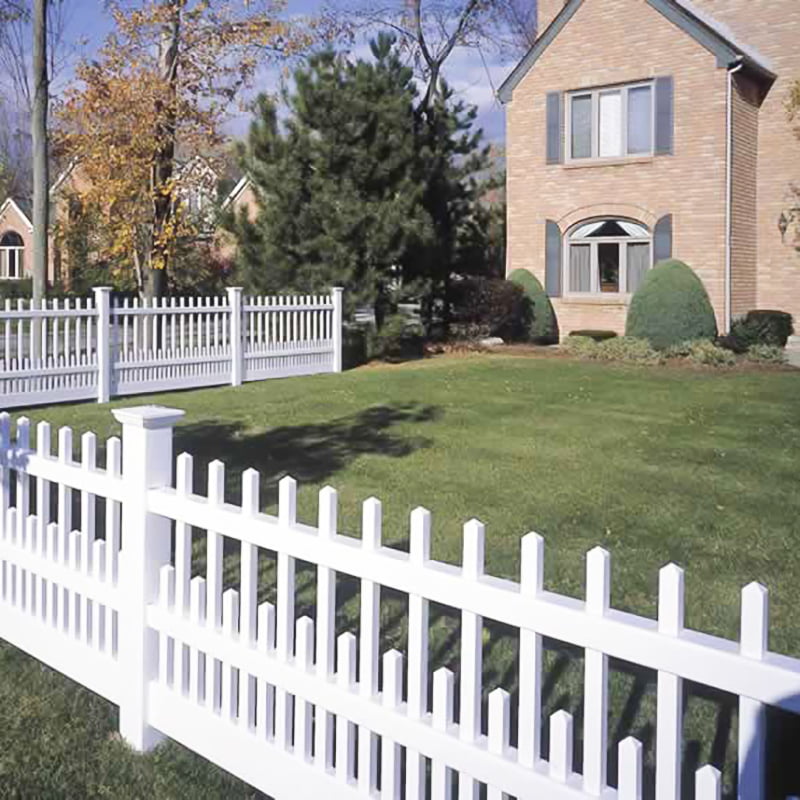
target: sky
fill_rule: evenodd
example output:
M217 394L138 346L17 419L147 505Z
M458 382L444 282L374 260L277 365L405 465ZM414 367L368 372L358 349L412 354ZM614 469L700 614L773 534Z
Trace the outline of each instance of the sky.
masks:
M480 53L474 49L456 48L446 63L445 76L459 97L478 108L477 124L483 129L487 140L500 143L504 140L505 129L503 108L495 98L495 92L513 66L513 62L503 62L491 52ZM66 39L75 45L81 44L80 51L89 58L97 48L113 25L103 0L67 0L69 9L66 31ZM254 91L276 92L279 88L280 76L278 67L260 71ZM299 15L312 14L322 6L320 0L288 0L286 13ZM236 137L245 135L249 122L248 114L239 114L228 124L228 132ZM369 56L367 42L357 42L352 51L354 57Z

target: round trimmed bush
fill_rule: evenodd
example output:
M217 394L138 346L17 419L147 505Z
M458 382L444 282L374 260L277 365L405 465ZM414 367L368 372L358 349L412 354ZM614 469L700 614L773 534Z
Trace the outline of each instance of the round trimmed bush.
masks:
M626 336L647 339L656 350L663 350L687 340L714 339L718 333L713 309L704 286L695 273L683 261L669 260L660 263L647 273L640 287L633 296L627 317Z
M508 276L508 280L516 284L522 288L530 302L532 307L532 319L529 330L529 340L539 344L556 344L559 339L557 322L552 305L539 280L530 271L523 269L516 269Z

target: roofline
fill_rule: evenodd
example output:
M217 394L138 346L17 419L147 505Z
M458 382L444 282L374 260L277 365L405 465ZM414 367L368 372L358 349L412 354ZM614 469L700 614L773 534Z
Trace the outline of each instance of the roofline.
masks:
M771 82L777 77L771 70L743 51L732 44L722 35L681 5L670 0L646 0L647 3L688 34L715 56L719 67L729 67L738 63L743 63L751 70L764 79ZM569 0L501 85L496 94L503 105L512 99L514 90L541 55L574 15L584 0Z
M28 227L31 233L33 230L33 224L25 213L18 204L12 197L8 197L0 206L0 216L4 213L9 206L13 206Z
M73 158L52 184L49 191L49 195L51 199L55 193L66 180L72 172L78 162L78 158Z
M500 102L505 104L512 99L513 91L543 52L560 32L575 13L583 0L568 0L552 21L536 40L526 54L515 67L496 92Z
M223 201L221 205L221 209L226 209L251 182L250 175L244 174Z

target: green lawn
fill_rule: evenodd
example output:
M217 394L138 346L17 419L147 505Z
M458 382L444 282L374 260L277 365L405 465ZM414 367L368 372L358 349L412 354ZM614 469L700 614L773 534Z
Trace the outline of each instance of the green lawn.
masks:
M456 563L460 560L460 527L473 516L487 523L487 572L517 578L520 536L533 529L546 536L546 587L581 597L585 551L600 543L612 553L612 601L616 607L654 615L658 568L672 560L686 567L687 625L731 638L737 636L739 589L753 579L770 587L771 649L800 656L800 617L796 612L800 506L800 371L712 371L677 368L628 367L545 358L476 355L357 370L341 375L270 381L244 386L128 399L103 406L86 404L32 410L27 416L82 431L93 430L102 438L119 432L109 408L146 402L176 406L188 412L176 435L176 448L195 454L197 490L202 488L207 461L220 457L228 466L228 499L237 500L240 470L252 466L261 471L264 507L274 507L279 477L290 473L300 481L299 517L314 521L317 490L328 482L340 491L340 529L357 535L361 501L373 494L384 502L384 542L406 547L409 511L421 504L433 512L433 556ZM0 782L3 796L248 797L251 791L172 744L141 760L113 738L114 709L6 646L1 652ZM688 766L711 759L725 769L727 790L732 786L735 720L729 698L691 687L687 701ZM653 675L614 663L612 735L638 735L652 754ZM580 717L581 655L552 642L547 659L546 713L564 706ZM515 638L498 626L486 625L486 683L514 689ZM435 610L433 666L457 663L457 619L448 609ZM386 645L405 646L401 599L389 597L382 610ZM340 616L342 628L355 615L358 599L351 591ZM298 582L310 610L313 573ZM273 573L265 564L265 583Z

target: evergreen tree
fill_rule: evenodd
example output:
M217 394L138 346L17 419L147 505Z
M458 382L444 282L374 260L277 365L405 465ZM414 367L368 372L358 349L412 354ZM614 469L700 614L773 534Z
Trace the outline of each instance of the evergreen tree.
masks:
M378 312L393 277L406 260L412 245L417 249L430 238L432 229L422 202L425 187L420 178L413 104L416 91L411 70L402 63L390 36L382 35L372 45L373 61L350 63L330 50L313 56L306 67L295 72L295 90L284 97L290 115L281 131L274 104L264 96L259 99L257 117L252 126L242 163L252 179L259 206L256 218L251 223L244 214L227 222L239 240L238 265L240 278L250 291L271 292L290 289L302 292L322 292L334 285L345 286L350 307L358 303L374 303Z
M420 179L425 185L423 203L431 223L433 235L422 248L410 255L405 274L422 280L428 287L422 301L429 327L437 307L445 330L449 327L450 309L450 286L454 276L490 270L484 259L476 258L476 239L485 216L478 204L487 186L478 176L489 167L489 147L481 147L482 131L474 128L477 109L454 99L452 90L443 82L427 113L417 115L418 167Z

